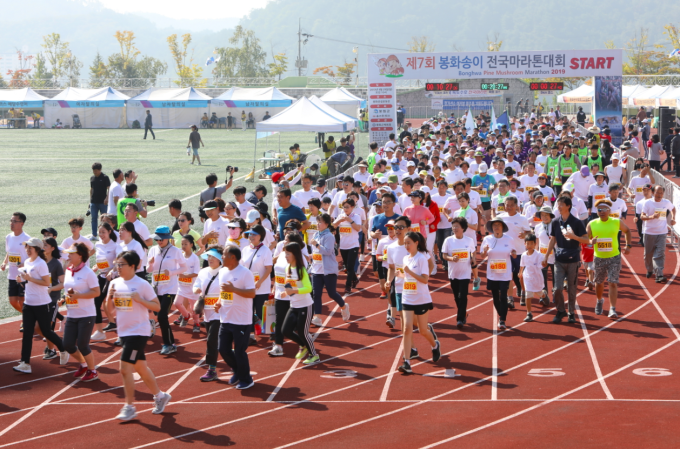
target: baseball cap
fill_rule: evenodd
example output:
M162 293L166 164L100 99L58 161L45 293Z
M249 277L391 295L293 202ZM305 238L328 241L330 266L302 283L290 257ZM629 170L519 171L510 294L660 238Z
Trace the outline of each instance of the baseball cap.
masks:
M620 158L618 154L613 154L611 158L613 160L620 160Z
M58 234L56 230L55 229L50 227L51 228L47 228L43 229L40 231L41 235L44 235L45 233L49 233L53 235L55 237L57 237Z
M407 167L414 167L416 166L415 162L411 161L410 161L407 163Z
M486 163L481 163L478 168L481 173L486 173L488 171L488 167Z
M276 185L285 174L282 172L278 172L271 175L271 181ZM205 208L204 209L205 211Z
M590 171L588 167L586 166L582 166L580 170L581 175L584 176L588 176L590 173Z
M259 234L262 240L266 237L266 232L265 228L261 225L256 225L249 230L245 232L246 235Z
M421 176L427 176L428 174L426 170L421 170L418 174Z
M231 221L233 222L229 222L227 225L228 228L240 228L240 226L239 222L235 221Z
M515 174L515 170L511 167L506 167L504 170L504 174L507 175L513 175Z
M247 214L245 220L247 224L249 224L253 223L258 219L260 218L260 212L257 210L251 209Z
M167 226L158 226L155 230L153 235L151 236L153 240L159 241L161 240L170 239L174 239L171 232L170 228Z
M399 164L399 160L396 158L392 158L390 161L390 163L394 165L395 164Z
M317 181L316 186L319 187L325 187L326 183L326 180L323 178L319 178Z
M476 151L474 155L476 157L482 157L484 156L482 152L483 151Z
M389 175L388 178L388 183L397 183L398 181L398 176L396 175Z
M203 210L205 211L208 210L212 210L217 208L218 206L217 202L213 200L208 200L210 201L205 202L203 206Z
M33 237L28 240L24 242L23 241L24 246L29 246L36 247L40 249L44 249L43 243L40 239Z

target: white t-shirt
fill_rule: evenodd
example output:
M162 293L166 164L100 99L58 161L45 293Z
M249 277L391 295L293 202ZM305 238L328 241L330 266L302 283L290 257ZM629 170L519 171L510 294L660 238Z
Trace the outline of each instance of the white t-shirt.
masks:
M464 235L460 240L453 235L444 240L442 248L442 252L450 256L458 255L459 259L458 262L448 262L448 269L449 279L471 279L472 271L471 266L475 252L476 246L476 242Z
M205 220L203 230L203 236L215 230L219 236L215 238L205 239L204 243L209 247L219 245L223 247L228 237L227 226L229 221L220 217L216 220L209 219Z
M304 214L310 214L308 203L309 199L316 198L321 199L321 196L316 190L310 189L310 191L306 193L303 189L298 191L293 194L293 198L298 201L299 204L297 204L302 210Z
M240 214L240 218L246 219L245 218L247 214L247 212L255 208L254 207L249 201L245 201L242 203L238 203L237 201L237 206L239 210Z
M110 186L108 194L107 213L110 214L117 214L117 206L114 201L114 197L118 197L119 200L125 197L125 193L120 183L114 181Z
M387 247L387 265L394 265L396 270L395 283L395 292L401 294L403 291L404 276L403 263L405 257L409 255L404 245L399 245L398 239Z
M590 173L587 177L582 176L580 172L576 172L569 177L565 185L570 184L570 183L574 185L573 194L578 197L584 201L588 199L588 192L591 185L596 183L594 177Z
M289 297L290 305L291 308L302 308L307 307L313 304L313 299L310 293L306 293L302 294L295 294ZM288 265L287 265L285 269L286 276L285 281L286 283L290 283L293 288L302 288L302 282L298 276L297 269L294 269Z
M642 212L648 216L652 216L657 212L661 213L659 219L652 219L643 221L643 234L650 235L667 235L667 225L668 227L667 216L675 207L670 201L664 198L660 202L656 202L653 198L644 203L642 207Z
M551 198L555 197L555 195L554 191L551 187L547 185L543 187L539 187L538 189L544 196L544 205L546 206L550 206L552 205Z
M476 231L469 227L469 225L478 225L478 216L476 210L475 212L470 205L462 216L467 220L468 226L467 230L463 234L471 239L472 239L476 247L477 238ZM449 216L456 217L461 216L462 210L460 209L454 213Z
M98 274L103 277L112 270L115 261L117 249L117 243L111 240L106 244L100 241L95 242L95 255L97 270Z
M609 191L608 186L604 183L600 186L596 185L598 184L593 184L589 187L588 196L592 196L592 204L591 213L597 213L597 208L595 205L599 199L607 199L609 196Z
M340 239L339 250L346 250L359 247L359 234L352 226L350 222L344 221L338 225L338 231L340 234ZM360 214L353 210L349 217L356 224L361 225L362 221ZM337 218L341 219L348 216L343 212Z
M450 216L460 209L460 204L457 199L456 195L451 195L444 205L444 209L448 209L450 212L449 214ZM445 216L444 219L446 219Z
M402 211L406 209L408 207L412 205L411 197L408 194L404 193L398 197L398 203Z
M150 238L150 233L147 226L139 220L135 220L135 222L133 223L135 230L145 242L147 240Z
M511 216L506 212L503 213L498 215L508 227L508 232L504 234L511 238L514 244L514 248L519 255L524 251L524 239L519 237L520 233L532 230L528 223L527 218L517 213L513 216Z
M148 254L148 260L153 259L153 265L148 265L147 270L152 276L152 286L156 286L159 295L176 294L178 287L178 276L187 270L186 261L181 250L175 246L168 243L164 249L156 245L150 248ZM163 273L166 269L170 273L167 275Z
M534 228L537 224L541 222L540 218L537 218L535 214L539 209L532 203L528 203L525 207L522 215L526 218L528 223L530 227Z
M331 204L332 205L333 205L338 209L342 210L341 204L347 199L347 193L344 192L344 190L339 190L335 195ZM360 196L358 202L356 205L357 208L363 208L364 206L363 201Z
M651 184L650 180L648 176L642 177L636 176L630 180L629 189L635 193L634 203L636 204L644 198L643 187L644 184Z
M450 229L451 225L446 218L443 213L443 209L444 209L447 202L453 195L446 194L442 196L437 193L435 194L431 194L431 198L438 206L440 214L440 220L437 225L437 229Z
M625 201L620 198L617 198L617 200L613 202L610 214L610 217L619 219L622 218L624 212L627 211L627 205Z
M484 238L481 245L481 251L484 252L485 248L489 248L487 263L487 279L498 281L512 281L511 252L514 248L514 242L512 238L505 234L501 238L497 239L494 235L489 235Z
M387 257L387 247L396 241L397 241L396 237L392 238L388 235L380 239L377 245L376 252L376 258L383 268L388 268Z
M520 267L524 267L523 278L526 291L531 292L541 292L544 287L544 281L542 269L542 262L544 258L539 251L535 250L531 256L526 251L521 254Z
M476 210L481 204L481 198L478 192L474 191L475 190L470 190L470 192L467 192L470 199L469 203L471 208Z
M623 166L619 162L619 165L615 167L613 165L609 165L604 169L605 173L608 177L610 183L621 183L622 179L623 170Z
M534 174L534 177L528 175L528 174L526 175L522 175L519 179L520 182L522 187L526 192L527 188L527 187L531 187L538 186L538 175Z
M192 252L188 258L185 257L186 270L178 276L178 286L177 295L192 300L198 300L198 294L193 293L193 285L195 281L195 277L190 277L190 275L199 273L201 266L201 262L197 255Z
M149 324L149 309L130 298L133 293L137 293L144 300L150 301L157 297L150 284L136 275L131 279L126 281L121 277L114 279L109 285L115 289L114 298L114 306L117 312L116 317L117 333L119 337L136 336L140 336L151 337L151 328Z
M282 295L285 291L286 267L288 266L288 262L286 261L285 252L281 251L275 256L273 269L275 274L275 282L274 291L275 299L288 301L291 299L287 296L283 297Z
M547 253L550 237L547 232L545 224L541 222L542 223L537 224L534 230L538 240L538 251L544 258ZM548 259L548 264L554 264L555 260L555 255L554 250L550 255Z
M445 175L445 179L447 183L449 188L453 188L453 185L457 182L461 180L461 176L462 172L460 170L456 169L457 170L447 170L446 174Z
M70 269L65 270L64 281L64 290L65 294L71 287L77 293L84 293L94 288L99 288L99 283L96 274L87 266L85 266L74 275ZM80 318L96 316L96 310L93 297L88 299L76 299L66 300L66 306L68 310L68 318Z
M72 236L65 238L62 242L61 247L65 250L69 249L75 243L80 243L85 244L90 251L94 249L94 245L90 240L86 238L81 235L77 240L74 240ZM62 252L61 256L61 260L68 260L68 253Z
M263 244L259 249L254 248L249 245L242 249L242 251L240 263L254 274L254 282L257 284L261 278L263 280L260 286L256 291L256 295L268 295L271 291L271 280L270 276L263 277L267 266L272 267L273 265L273 258L271 250Z
M220 291L220 297L221 307L219 311L221 323L228 323L238 325L250 325L253 321L253 298L245 298L235 293ZM232 270L225 267L221 269L217 280L220 285L229 282L236 288L241 289L255 289L254 275L245 266L239 265Z
M143 272L147 264L147 252L143 248L140 243L133 239L127 245L123 240L119 240L117 245L116 256L121 253L125 251L134 251L139 255L140 259L140 264L136 271L137 272Z
M49 295L47 286L38 285L29 281L25 283L25 289L24 304L32 306L38 306L52 303ZM29 276L36 279L41 279L45 276L51 276L46 262L38 256L35 261L31 262L29 258L24 261L24 269Z
M24 263L28 258L25 247L23 243L29 240L30 236L23 232L16 237L13 232L6 236L6 247L5 249L8 256L8 280L15 280L18 272L18 266Z
M423 283L405 273L402 289L402 304L413 305L427 304L432 302L427 283ZM407 255L403 258L403 265L408 267L417 275L429 275L430 271L428 261L429 254L417 252L415 256Z
M194 289L200 289L201 293L200 294L204 296L204 317L206 322L208 322L220 319L220 315L214 311L214 307L220 297L219 268L214 270L209 267L207 267L200 270L198 275L195 279L193 286ZM215 279L210 284L210 281L215 275ZM208 290L208 284L210 285Z
M364 173L358 172L353 174L353 177L355 181L361 182L364 189L372 187L372 175L367 171ZM378 162L377 159L376 162Z

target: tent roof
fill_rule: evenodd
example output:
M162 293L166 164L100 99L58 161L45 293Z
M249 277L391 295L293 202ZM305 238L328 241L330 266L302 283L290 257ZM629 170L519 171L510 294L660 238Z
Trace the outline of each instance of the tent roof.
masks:
M344 119L337 115L331 113L315 104L309 99L303 97L286 109L267 120L256 124L257 131L302 131L325 132L343 132L356 125L355 119L348 117Z
M649 88L637 89L633 94L629 96L629 98L640 99L644 98L649 99L657 98L666 91L672 87L670 86L654 85Z
M358 122L357 119L341 112L333 108L316 96L314 95L309 98L312 103L325 112L341 120L346 121L352 121L354 127L358 126Z
M142 100L153 101L186 101L197 100L204 101L212 98L196 90L192 87L186 88L151 88L140 94L130 99L138 101Z
M68 87L50 100L76 101L89 100L89 101L128 100L130 97L110 87L99 88L97 89L92 89Z
M364 100L354 95L348 91L343 87L339 87L329 91L320 98L320 100L328 104L351 104L360 103L364 101Z
M228 90L214 99L219 100L246 101L261 101L284 100L293 100L295 99L283 93L275 87L263 88L249 88L233 87Z
M593 86L588 85L584 84L569 92L562 94L557 97L557 101L561 103L565 103L570 101L565 101L565 99L572 98L579 98L588 97L592 98L594 91Z
M48 100L49 98L43 96L38 94L30 88L24 88L22 89L0 89L0 101L37 101Z
M672 87L660 94L659 98L666 99L679 99L680 97L680 87Z

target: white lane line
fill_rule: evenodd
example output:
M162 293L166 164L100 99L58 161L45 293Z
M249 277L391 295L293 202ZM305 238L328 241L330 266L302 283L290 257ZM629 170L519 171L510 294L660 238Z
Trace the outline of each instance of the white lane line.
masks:
M606 383L602 374L596 354L585 323L585 322L577 300L575 306L584 336L591 358L596 375L605 395L608 400L613 400L614 398L609 389Z
M599 382L599 378L589 382L553 398L540 403L526 409L484 425L457 435L453 437L425 446L421 449L429 449L447 443L488 428L512 419L554 402L560 399L586 388ZM624 366L604 376L604 378L608 378L625 370L655 355L668 348L679 341L677 339L668 343L662 347Z
M173 391L191 374L200 366L202 365L205 360L205 356L202 358L193 366L176 381L170 388L166 390L166 393L169 394Z
M108 339L99 341L92 341L91 340L90 345L94 345L98 343L101 343L117 339L117 337L116 337ZM17 363L21 362L19 361L21 360L11 360L13 361L9 361L0 363L0 366L8 364ZM31 356L31 359L38 358L38 357L42 358L45 354L37 354L39 355ZM37 343L39 342L35 342L33 343Z
M496 325L498 317L495 307L494 306L492 314L492 333L493 331L492 340L492 371L491 378L492 376L491 391L491 400L493 401L497 400L497 389L498 367L498 334Z

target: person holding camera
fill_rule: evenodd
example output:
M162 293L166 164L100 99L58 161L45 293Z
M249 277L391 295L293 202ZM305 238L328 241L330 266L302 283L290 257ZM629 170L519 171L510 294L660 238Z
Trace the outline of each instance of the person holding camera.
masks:
M102 164L96 161L92 166L93 175L90 179L90 201L89 214L91 214L92 239L96 239L97 235L98 221L99 214L107 213L108 191L111 185L109 177L102 173Z
M199 167L201 165L200 156L199 158L198 150L200 146L204 146L203 142L202 142L200 134L198 133L196 125L191 125L192 132L190 133L189 140L187 146L188 151L190 146L193 153L191 164L192 166L197 159ZM186 152L189 154L189 151Z
M140 217L147 218L147 206L156 206L154 201L147 202L139 199L138 196L138 186L134 183L129 183L125 185L126 197L118 201L117 208L117 223L119 227L126 221L125 214L125 209L128 204L135 204Z
M210 173L206 178L207 189L201 191L199 198L199 206L203 206L207 201L214 200L221 197L232 185L233 181L233 173L238 171L238 168L228 166L226 171L229 176L224 185L218 187L217 184L218 179L216 173Z

